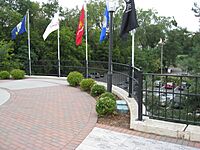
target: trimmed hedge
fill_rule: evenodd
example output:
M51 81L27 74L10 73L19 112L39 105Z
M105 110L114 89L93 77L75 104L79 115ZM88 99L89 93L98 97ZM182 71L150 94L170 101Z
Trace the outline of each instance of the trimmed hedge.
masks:
M76 87L74 86L78 86L83 79L83 75L79 72L75 71L71 72L70 72L67 77L67 81L68 81L70 85Z
M83 79L80 83L80 88L84 91L90 91L92 86L95 84L95 80L90 78L88 79Z
M106 97L108 97L116 101L116 97L111 93L110 92L106 92L102 94L99 96L99 99Z
M99 96L100 95L106 91L105 87L102 85L94 84L91 89L91 95L95 97L95 96Z
M25 71L19 69L15 69L11 71L11 75L13 79L23 79L25 76Z
M103 116L111 114L115 111L116 107L116 101L108 97L104 97L102 98L97 100L96 107L96 111L98 115L99 116Z
M0 79L9 79L10 77L10 73L7 71L0 71Z

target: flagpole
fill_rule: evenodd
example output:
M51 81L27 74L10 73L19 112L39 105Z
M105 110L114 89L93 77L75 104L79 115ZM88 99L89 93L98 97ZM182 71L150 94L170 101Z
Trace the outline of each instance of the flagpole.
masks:
M134 44L135 34L135 30L133 28L132 33L132 61L133 73L134 71L134 66L135 68L134 63L134 48L135 42ZM133 76L134 78L134 73Z
M60 35L59 26L58 29L58 76L59 78L61 74L60 69ZM59 10L58 12L58 17L59 15Z
M162 40L161 47L161 76L163 73L163 45L164 47L163 43L164 44Z
M29 74L31 77L31 60L30 47L30 26L29 21L30 23L29 19L30 21L29 16L29 10L28 8L27 14L28 18L27 16L28 20L28 52L29 66Z
M86 55L85 53L86 57L86 78L88 78L88 39L87 26L87 4L86 0L85 1L85 29L86 43Z

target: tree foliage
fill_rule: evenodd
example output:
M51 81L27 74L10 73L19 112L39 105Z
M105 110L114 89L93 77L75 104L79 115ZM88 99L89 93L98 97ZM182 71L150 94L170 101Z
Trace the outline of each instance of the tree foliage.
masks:
M1 0L0 3L0 50L2 62L9 64L8 61L19 62L18 66L25 67L28 63L27 36L27 32L19 36L13 41L11 41L10 33L13 28L18 24L29 8L30 16L31 53L32 64L35 64L40 61L49 60L57 60L57 31L53 31L44 42L42 36L47 26L50 22L54 14L59 9L61 18L60 27L60 43L61 63L67 61L71 64L81 65L82 62L85 58L85 37L84 35L82 45L78 46L75 45L75 36L78 24L80 12L78 8L74 9L70 9L59 7L58 0L50 0L46 3L39 4L39 3L28 0ZM193 34L185 29L180 28L177 24L176 20L172 17L159 16L158 11L151 9L147 10L137 9L137 15L139 26L136 30L135 35L135 65L142 68L146 72L157 72L160 68L160 56L161 48L159 44L160 39L163 39L164 43L163 49L164 65L168 67L172 65L175 66L179 65L180 67L187 66L194 72L198 71L198 67L194 64L199 55L198 50L200 46L198 42L200 38L198 34ZM99 38L102 26L103 16L105 9L105 1L101 0L100 1L90 0L87 5L88 43L89 60L106 61L108 60L109 34L105 40L101 43L99 42ZM119 37L120 27L122 19L123 9L122 0L119 0L117 10L114 15L114 35L113 62L130 63L129 61L131 56L132 42L131 34L124 40ZM176 62L179 55L187 55L184 60L184 63L180 61ZM187 62L195 62L189 64Z

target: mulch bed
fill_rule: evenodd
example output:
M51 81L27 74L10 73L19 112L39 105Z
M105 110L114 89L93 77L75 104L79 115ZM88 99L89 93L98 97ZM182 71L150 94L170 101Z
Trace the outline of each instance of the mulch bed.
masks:
M118 127L126 129L130 129L130 115L129 113L125 114L120 113L116 113L108 116L101 117L98 117L97 123L101 124L105 124L106 125Z
M118 127L126 129L130 129L130 113L126 113L128 114L114 112L114 114L102 117L98 117L97 123L111 126ZM122 99L120 98L119 97L115 95L116 99ZM93 97L97 100L99 98L97 97ZM90 92L86 92L89 94L90 94ZM78 87L79 89L81 88L79 87Z
M111 115L110 115L102 117L98 117L97 123L111 126L118 127L126 129L130 129L130 113L124 114L126 113L121 113L115 112ZM115 94L116 100L122 99L116 95ZM95 97L96 101L98 97Z

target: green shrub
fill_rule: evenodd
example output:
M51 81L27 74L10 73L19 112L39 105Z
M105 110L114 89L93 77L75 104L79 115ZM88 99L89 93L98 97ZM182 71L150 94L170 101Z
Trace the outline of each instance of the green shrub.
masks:
M23 70L17 69L15 69L11 71L11 75L13 79L23 79L25 76L25 72Z
M105 92L106 90L104 86L102 85L94 84L91 89L91 95L94 96L98 96Z
M111 93L110 92L106 92L102 94L101 94L99 98L100 99L106 97L108 97L114 100L116 100L115 96Z
M95 84L95 80L90 78L91 79L84 79L80 82L80 86L83 91L90 91L92 86Z
M116 107L116 101L108 97L103 97L105 98L98 99L96 105L96 111L98 115L99 116L103 116L111 114L115 111Z
M79 72L75 71L71 72L70 72L67 77L67 80L71 86L78 86L83 79L83 75Z
M0 79L9 79L10 77L10 75L8 71L0 71Z

